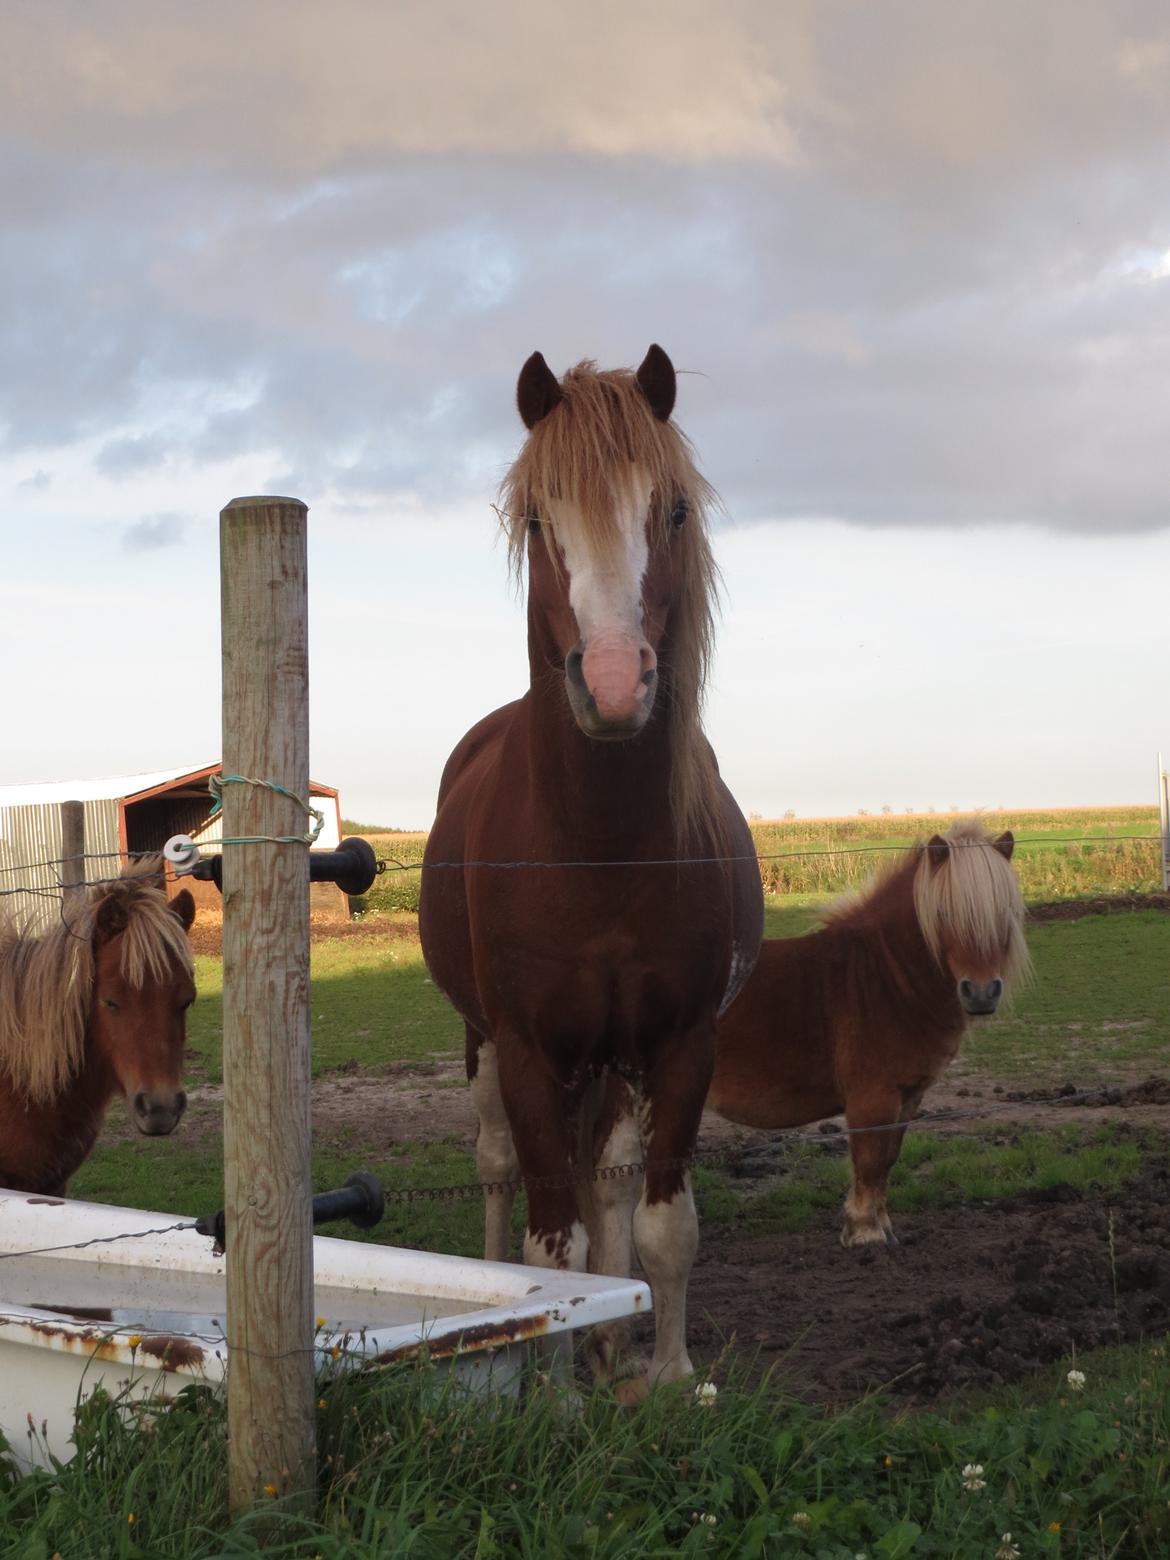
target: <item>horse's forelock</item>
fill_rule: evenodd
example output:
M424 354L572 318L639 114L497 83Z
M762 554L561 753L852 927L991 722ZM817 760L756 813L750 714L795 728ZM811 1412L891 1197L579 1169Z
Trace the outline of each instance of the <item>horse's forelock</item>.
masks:
M1000 973L1006 985L1023 981L1031 970L1024 932L1026 912L1018 878L1008 859L977 823L959 823L942 837L950 849L942 865L935 865L927 848L918 846L918 861L913 880L914 904L922 934L935 957L941 962L944 938L950 937L973 953L999 961Z
M550 502L568 502L572 518L562 522L581 526L581 540L589 555L604 562L623 544L617 521L629 467L637 466L655 492L651 521L665 532L676 500L686 498L689 516L675 543L682 551L680 582L669 628L670 657L663 659L660 697L670 700L673 712L671 802L680 849L716 816L716 778L701 726L701 714L713 644L718 575L708 536L709 517L719 498L696 468L691 444L672 421L659 421L634 373L627 370L600 371L587 360L567 372L561 381L562 399L532 429L501 486L501 510L514 576L522 575L530 519L547 513ZM555 539L545 526L545 541L556 559Z

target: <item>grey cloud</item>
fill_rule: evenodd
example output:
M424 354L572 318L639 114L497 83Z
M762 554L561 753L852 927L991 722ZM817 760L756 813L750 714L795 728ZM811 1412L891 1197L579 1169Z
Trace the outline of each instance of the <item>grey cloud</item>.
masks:
M543 78L526 142L521 115L485 127L484 150L459 152L466 129L434 127L459 85L500 63L499 46L475 27L424 75L435 101L418 122L430 155L419 155L375 114L368 72L354 86L353 123L280 161L265 113L243 114L239 163L224 167L212 133L179 149L162 90L145 81L131 105L142 151L130 157L129 108L110 105L124 62L109 44L85 93L0 166L0 194L14 217L0 236L0 285L14 305L0 321L0 346L11 369L0 389L0 419L10 451L100 438L99 472L124 478L176 457L204 462L253 457L312 503L328 496L357 510L408 497L430 503L488 497L520 437L512 400L515 371L535 346L560 370L581 356L633 364L655 338L698 377L683 379L678 414L736 518L833 516L865 524L966 524L1009 519L1080 531L1165 526L1170 454L1164 386L1170 367L1170 278L1158 278L1158 257L1170 254L1170 165L1166 158L1170 24L1153 4L958 8L908 2L877 12L828 0L813 7L733 7L724 31L686 11L676 51L686 85L705 46L723 93L742 90L735 117L710 112L711 144L667 157L660 144L656 95L624 107L607 146L584 112L590 76L564 108L566 134L531 152L553 108ZM275 103L277 79L264 64L256 103ZM204 76L193 70L182 103L202 102ZM787 149L753 144L781 124ZM87 152L65 146L84 121Z
M20 481L17 485L20 490L29 491L45 491L52 485L52 474L39 467L31 476Z
M144 516L126 527L122 533L123 543L127 550L134 552L158 551L176 545L183 539L187 523L186 517L173 513L160 513L149 516Z

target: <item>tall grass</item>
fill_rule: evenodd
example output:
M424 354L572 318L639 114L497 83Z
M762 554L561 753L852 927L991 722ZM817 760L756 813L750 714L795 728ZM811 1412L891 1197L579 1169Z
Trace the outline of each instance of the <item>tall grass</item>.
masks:
M1116 893L1149 893L1160 888L1157 808L1129 807L1077 810L984 813L985 824L994 834L1010 828L1019 841L1014 859L1025 897L1033 901ZM950 827L962 814L932 814L752 822L751 827L765 893L830 895L863 884L890 853ZM417 910L426 837L422 834L393 834L370 839L389 866L364 901L366 910Z
M750 1391L730 1383L708 1402L697 1402L691 1383L659 1390L634 1414L624 1414L606 1391L568 1407L543 1390L488 1406L420 1368L321 1378L318 1429L322 1468L315 1509L300 1518L267 1501L255 1516L230 1522L225 1513L226 1428L221 1398L205 1387L188 1387L171 1408L146 1419L101 1396L82 1412L74 1462L18 1480L0 1469L0 1548L24 1560L71 1556L195 1560L256 1554L354 1560L382 1557L560 1557L793 1556L987 1560L1006 1544L1022 1556L1107 1555L1149 1560L1170 1550L1166 1479L1170 1384L1164 1346L1081 1360L1085 1388L1070 1393L1064 1367L1043 1372L1025 1400L1014 1394L979 1412L891 1419L874 1400L830 1417L782 1398L768 1382Z

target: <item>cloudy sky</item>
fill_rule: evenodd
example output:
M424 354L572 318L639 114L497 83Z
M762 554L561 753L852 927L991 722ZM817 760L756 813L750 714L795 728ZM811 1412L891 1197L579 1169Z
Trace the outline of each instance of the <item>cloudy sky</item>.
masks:
M427 825L444 757L469 723L525 686L524 630L488 502L520 439L512 392L520 362L538 346L558 372L581 357L634 366L654 339L686 370L677 410L728 510L716 537L727 596L707 726L743 807L764 813L1152 801L1155 750L1170 749L1166 672L1170 639L1170 14L1160 0L987 0L976 7L928 0L594 0L594 4L354 0L169 3L7 0L0 18L0 651L5 669L0 784L155 769L219 756L217 510L236 493L291 493L310 503L313 775L341 787L344 811L376 822Z

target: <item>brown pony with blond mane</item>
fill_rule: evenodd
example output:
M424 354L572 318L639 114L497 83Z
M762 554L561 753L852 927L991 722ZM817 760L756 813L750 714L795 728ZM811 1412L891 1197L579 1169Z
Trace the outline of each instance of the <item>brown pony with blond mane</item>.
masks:
M895 1243L886 1207L887 1177L899 1155L906 1125L957 1050L972 1018L993 1014L1005 993L1029 974L1022 893L1010 862L1015 842L1010 831L993 840L975 823L964 823L915 847L859 895L848 897L826 913L823 927L804 936L765 941L753 977L719 1024L715 1069L707 1105L726 1119L756 1128L796 1127L845 1111L854 1179L846 1204L842 1244Z
M529 689L521 699L489 715L464 737L446 765L424 865L419 927L429 969L466 1021L468 1075L479 1117L477 1164L483 1181L512 1183L518 1168L529 1191L526 1262L626 1276L634 1240L654 1293L656 1339L646 1382L689 1374L684 1297L698 1237L689 1170L713 1061L716 1017L751 972L762 932L762 893L750 836L701 730L701 703L711 646L716 573L705 525L712 492L696 469L689 444L671 420L677 382L668 355L653 345L636 374L579 364L558 382L538 352L523 366L516 395L529 438L502 485L502 501L513 563L528 574ZM490 1259L508 1255L510 1194L504 1191L486 1199L485 1252ZM596 1330L587 1347L598 1375L612 1375L624 1337L614 1324ZM646 1175L588 1180L596 1171L642 1160ZM623 1397L640 1396L642 1381L623 1385Z
M64 919L40 937L27 935L6 919L0 919L0 1186L42 1194L63 1196L68 1180L92 1150L110 1099L119 1091L130 1100L133 1120L144 1135L166 1135L176 1127L187 1103L181 1084L187 1009L194 999L193 966L186 934L194 919L194 902L187 890L167 902L161 857L129 865L117 880L91 888L71 925Z

